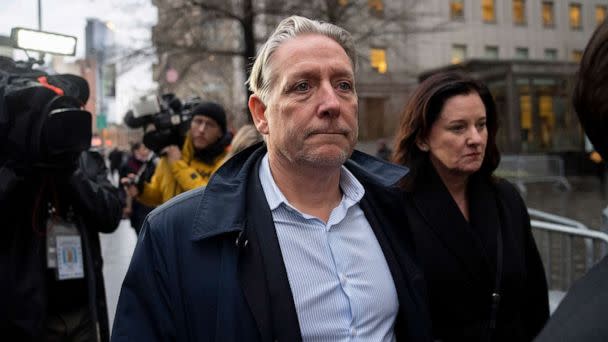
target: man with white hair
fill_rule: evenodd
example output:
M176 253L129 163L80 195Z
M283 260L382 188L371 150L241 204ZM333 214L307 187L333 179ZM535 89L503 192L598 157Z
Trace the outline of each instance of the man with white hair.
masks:
M122 289L114 325L113 340L272 341L430 341L430 328L421 273L408 256L408 234L402 231L403 219L394 185L407 173L406 169L386 163L353 150L357 140L357 96L355 86L356 53L352 38L348 32L334 25L294 16L282 21L260 51L254 64L249 82L252 93L248 104L255 124L266 143L252 146L234 157L223 166L205 188L182 194L148 215Z

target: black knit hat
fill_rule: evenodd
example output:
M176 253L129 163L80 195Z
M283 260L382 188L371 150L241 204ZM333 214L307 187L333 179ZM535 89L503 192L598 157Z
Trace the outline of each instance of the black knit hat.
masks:
M226 132L226 115L224 110L221 105L213 102L204 102L195 106L192 112L192 116L200 115L208 117L213 119L217 122L221 129L223 134L227 133Z

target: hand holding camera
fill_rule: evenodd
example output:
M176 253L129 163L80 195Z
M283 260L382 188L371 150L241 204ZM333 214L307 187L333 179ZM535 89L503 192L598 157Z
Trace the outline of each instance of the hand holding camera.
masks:
M161 155L166 155L169 162L175 162L180 160L182 156L181 151L179 147L175 145L172 145L165 147L162 152Z
M130 173L127 177L123 177L119 182L123 185L128 196L133 197L137 197L139 194L139 190L137 185L138 181L138 178L136 174Z

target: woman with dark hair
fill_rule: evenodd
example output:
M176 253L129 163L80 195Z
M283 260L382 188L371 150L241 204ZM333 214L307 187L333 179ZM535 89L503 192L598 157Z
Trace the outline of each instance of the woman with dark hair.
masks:
M492 96L485 85L461 73L449 72L434 75L422 82L412 96L403 113L395 145L394 161L410 168L410 174L402 184L407 216L418 260L426 279L433 327L434 338L441 341L531 341L542 328L549 315L547 287L542 263L531 233L530 220L523 200L511 184L492 175L500 160L495 138L498 127L496 109Z

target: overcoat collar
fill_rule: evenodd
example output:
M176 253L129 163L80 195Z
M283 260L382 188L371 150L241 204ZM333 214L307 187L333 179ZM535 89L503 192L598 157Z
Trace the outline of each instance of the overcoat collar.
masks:
M266 146L261 142L246 149L229 160L212 176L209 183L206 187L195 214L191 238L194 241L225 233L243 231L246 215L246 203L247 179L258 161L266 152ZM385 187L391 187L398 183L408 172L407 168L382 161L355 150L345 165L357 178L362 184L367 183Z
M496 266L496 240L501 222L494 189L491 180L485 180L475 175L471 176L467 189L467 195L469 202L469 222L466 221L460 210L439 176L432 166L426 166L424 176L420 176L412 195L414 205L427 224L450 252L457 258L468 272L472 278L493 283Z

